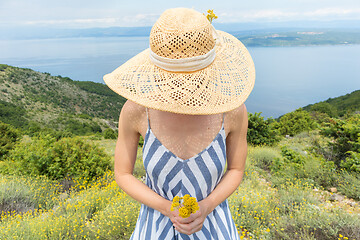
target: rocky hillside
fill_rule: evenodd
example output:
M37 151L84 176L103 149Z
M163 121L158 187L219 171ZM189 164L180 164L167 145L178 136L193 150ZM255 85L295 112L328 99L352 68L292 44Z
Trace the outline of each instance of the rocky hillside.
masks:
M126 100L109 89L106 85L92 82L74 81L68 78L64 78L60 76L52 76L48 73L42 73L34 71L30 69L19 68L0 64L0 120L18 127L23 127L32 123L37 123L41 127L46 126L51 128L60 129L70 120L80 122L99 121L104 123L109 122L116 122L123 104Z

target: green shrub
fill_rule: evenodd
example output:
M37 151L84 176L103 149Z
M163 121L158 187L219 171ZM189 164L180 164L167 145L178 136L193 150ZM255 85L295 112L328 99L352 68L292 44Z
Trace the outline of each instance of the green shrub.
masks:
M305 161L305 157L299 153L285 146L284 145L281 149L281 153L284 158L285 158L286 162L290 163L294 163L299 165L303 165Z
M103 135L100 133L98 132L96 133L92 135L91 135L90 139L93 140L102 140L103 139Z
M46 127L44 128L40 128L36 131L32 132L28 131L30 136L34 136L49 135L57 140L67 137L67 138L75 136L70 132L65 130L66 131L61 131Z
M17 106L15 104L7 102L0 100L0 121L4 122L5 123L10 124L15 127L20 128L26 128L28 121L26 118L27 112L23 107Z
M139 204L129 197L119 198L118 196L118 201L112 202L106 206L103 210L98 212L95 216L92 225L90 225L90 229L97 235L94 238L100 236L101 236L105 239L129 239L131 235L135 228L136 221L138 217L139 208ZM114 229L114 225L116 226Z
M341 160L340 166L344 168L349 171L353 171L359 173L360 173L360 153L349 151L350 156L346 158L346 161Z
M327 102L322 102L315 104L310 107L310 111L318 112L327 114L328 116L333 117L337 116L338 115L336 107Z
M332 117L330 117L325 113L314 111L313 111L309 113L311 117L314 121L320 125L322 125L326 123L329 123L331 118ZM319 126L315 127L318 128L319 128Z
M100 126L95 122L82 122L78 120L74 119L70 119L65 122L65 130L74 134L75 135L87 135L99 132L101 133L102 131Z
M291 166L297 169L301 168L304 165L306 157L295 151L286 146L282 146L284 147L281 147L281 156L283 157L278 157L274 158L271 165L270 166L271 171L274 172L284 172L285 170L284 171L285 166Z
M349 155L348 151L360 153L360 114L353 116L347 120L343 120L333 119L331 122L321 129L320 133L324 136L330 137L332 139L327 143L331 146L333 153L335 156L334 160L338 167L340 166L340 162L345 159Z
M83 119L87 119L92 120L92 117L87 114L83 113L79 114L76 115L76 116Z
M13 148L15 144L18 140L20 136L20 132L16 129L11 126L12 125L6 124L0 121L0 160Z
M348 172L346 169L342 169L338 171L338 176L336 180L335 186L339 192L347 196L348 198L352 198L358 201L360 201L360 176L358 173L354 172Z
M142 153L142 149L140 148L138 148L137 153L137 157L135 162L133 171L133 175L138 178L144 178L146 174L142 157L143 157Z
M93 179L104 174L106 170L110 169L110 158L104 151L104 150L96 146L85 142L78 137L72 138L62 138L58 141L49 135L41 135L33 138L32 141L19 143L12 151L10 151L7 160L7 171L29 175L45 175L52 179L59 179L68 178L77 179L81 178L89 180Z
M0 65L0 71L4 71L8 66L9 65L1 64Z
M335 182L337 181L338 177L335 164L331 161L328 161L321 157L317 157L311 156L305 159L305 162L303 167L300 172L299 170L297 173L297 177L305 179L311 179L312 182L318 187L323 186L321 187L327 188L335 186Z
M315 125L314 122L310 116L309 113L303 110L299 109L296 110L296 111L288 113L284 115L280 118L279 122L275 124L276 127L279 131L281 135L288 135L293 136L299 133L304 131L308 131L312 129L314 129Z
M25 134L28 134L26 135L32 136L40 132L41 131L41 127L40 123L32 121L30 121L25 132Z
M117 132L111 129L112 128L107 128L103 133L104 138L107 139L117 139Z
M0 176L0 211L4 214L23 213L37 209L51 209L58 200L56 196L60 193L61 188L59 184L44 177L34 177L14 176L6 175L4 176Z
M138 146L143 147L144 141L143 137L140 135Z
M275 130L271 128L271 122L274 121L270 118L266 120L261 115L261 113L257 113L253 114L252 113L248 113L248 128L247 139L248 143L249 143L253 145L272 145L279 141L281 139L277 137L277 134Z
M249 156L254 164L256 166L265 170L269 170L271 165L273 164L274 159L278 159L282 157L281 156L280 153L273 148L269 147L257 147L250 151Z

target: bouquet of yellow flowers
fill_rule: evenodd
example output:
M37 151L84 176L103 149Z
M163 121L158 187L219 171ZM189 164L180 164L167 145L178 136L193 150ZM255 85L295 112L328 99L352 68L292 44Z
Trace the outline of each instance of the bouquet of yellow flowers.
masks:
M195 213L198 209L199 211L199 206L195 197L190 197L189 193L183 196L185 197L174 196L171 207L171 211L173 211L176 209L180 210L179 211L179 215L184 218L185 218L189 217L191 213Z

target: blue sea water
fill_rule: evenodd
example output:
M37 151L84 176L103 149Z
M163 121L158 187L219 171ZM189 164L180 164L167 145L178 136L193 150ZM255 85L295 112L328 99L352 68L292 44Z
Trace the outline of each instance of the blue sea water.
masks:
M331 97L336 97L360 89L360 45L344 45L332 46L281 47L264 47L248 48L254 61L256 70L256 80L254 89L246 103L247 108L249 112L262 112L262 116L274 118L309 104L325 100ZM112 71L117 67L141 51L147 48L149 44L147 37L111 37L107 38L76 38L21 40L0 40L0 63L21 67L29 68L39 71L83 81L93 81L103 83L102 76Z

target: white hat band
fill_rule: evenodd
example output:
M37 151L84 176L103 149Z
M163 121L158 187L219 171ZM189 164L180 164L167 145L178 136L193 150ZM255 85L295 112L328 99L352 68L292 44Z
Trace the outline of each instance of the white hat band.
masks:
M210 65L214 61L216 53L215 48L216 45L221 45L220 39L218 34L216 30L213 25L210 25L212 29L212 33L216 44L213 49L212 49L207 53L203 55L193 57L178 59L172 59L160 56L155 53L150 48L150 58L151 62L160 68L168 71L175 72L191 72L200 70Z
M172 59L160 56L155 53L150 49L150 60L158 67L168 71L175 72L190 72L200 70L207 67L208 66L214 61L215 57L215 47L207 53L203 55L188 58L176 59Z

